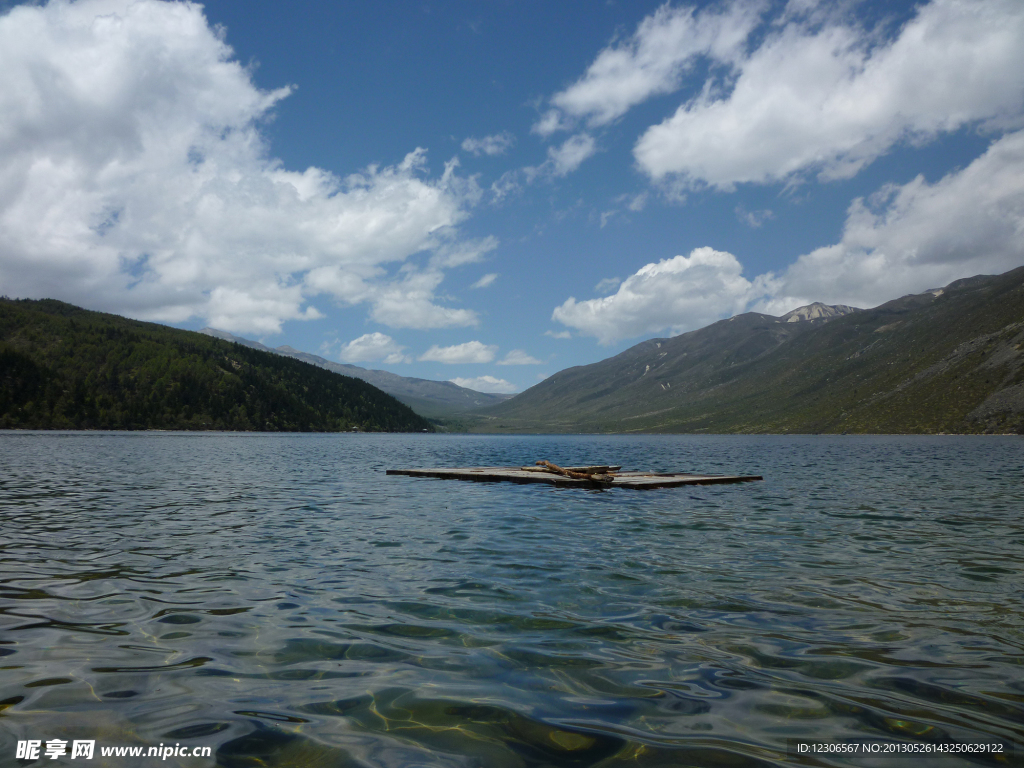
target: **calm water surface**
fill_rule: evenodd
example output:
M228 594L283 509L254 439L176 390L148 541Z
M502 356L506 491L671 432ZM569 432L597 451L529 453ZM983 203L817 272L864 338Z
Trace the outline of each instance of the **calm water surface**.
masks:
M601 767L839 765L1022 765L1024 755L1024 439L995 437L546 437L7 432L0 437L0 765L13 765L18 739L94 739L98 746L93 765ZM764 474L764 483L645 491L604 491L388 477L385 468L530 463L543 457L564 464L614 462L627 468ZM867 739L918 744L999 743L1003 757L887 759L800 756L791 740L843 741ZM212 746L213 758L100 758L100 745ZM66 757L37 765L78 765Z

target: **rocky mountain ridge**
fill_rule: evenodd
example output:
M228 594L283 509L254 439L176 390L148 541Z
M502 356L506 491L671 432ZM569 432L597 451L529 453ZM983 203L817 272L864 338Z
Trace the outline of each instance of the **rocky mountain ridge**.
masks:
M820 302L813 303L793 310L781 316L781 320L788 322L810 321L817 320L825 320L861 311L859 308L843 305L827 305Z

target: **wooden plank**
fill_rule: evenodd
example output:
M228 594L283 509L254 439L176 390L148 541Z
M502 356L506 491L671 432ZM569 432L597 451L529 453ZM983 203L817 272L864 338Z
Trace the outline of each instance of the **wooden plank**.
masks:
M577 479L546 472L538 472L532 467L471 467L457 468L388 469L385 474L485 482L543 483L552 485L591 488L604 488L617 487L639 489L647 489L693 485L704 485L749 482L763 480L763 476L744 476L683 473L615 472L610 482L600 482L584 479Z

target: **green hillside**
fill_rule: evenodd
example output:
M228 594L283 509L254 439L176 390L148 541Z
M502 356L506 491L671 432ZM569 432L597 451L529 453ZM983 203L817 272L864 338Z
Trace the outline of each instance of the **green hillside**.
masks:
M939 291L904 297L881 306L830 319L791 322L750 312L674 338L647 341L604 361L563 371L504 403L485 410L477 431L526 432L660 432L841 433L1024 432L1024 267L1002 275L961 280Z
M0 428L65 429L152 429L274 431L433 431L432 426L405 405L363 381L342 376L293 359L256 350L201 334L90 311L53 300L36 301L0 299Z

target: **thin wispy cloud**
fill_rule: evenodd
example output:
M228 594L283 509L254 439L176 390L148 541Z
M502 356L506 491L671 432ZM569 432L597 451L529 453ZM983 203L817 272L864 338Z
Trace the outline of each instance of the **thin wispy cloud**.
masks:
M485 393L502 394L514 394L520 390L516 385L506 380L489 375L467 378L457 377L449 380L459 386Z
M735 208L735 213L738 220L752 228L760 228L765 222L774 218L774 212L769 209L765 209L750 211L741 205Z
M508 131L480 138L468 137L460 144L463 150L477 156L485 155L494 157L505 154L515 143L515 137Z
M482 289L491 286L496 281L499 276L498 273L489 273L484 275L472 284L470 287L474 289Z
M499 365L539 365L544 363L533 357L523 350L515 349L508 352L504 358L496 363Z
M418 360L450 364L490 363L494 360L498 347L494 345L487 345L475 340L466 343L444 347L435 345L419 356Z

